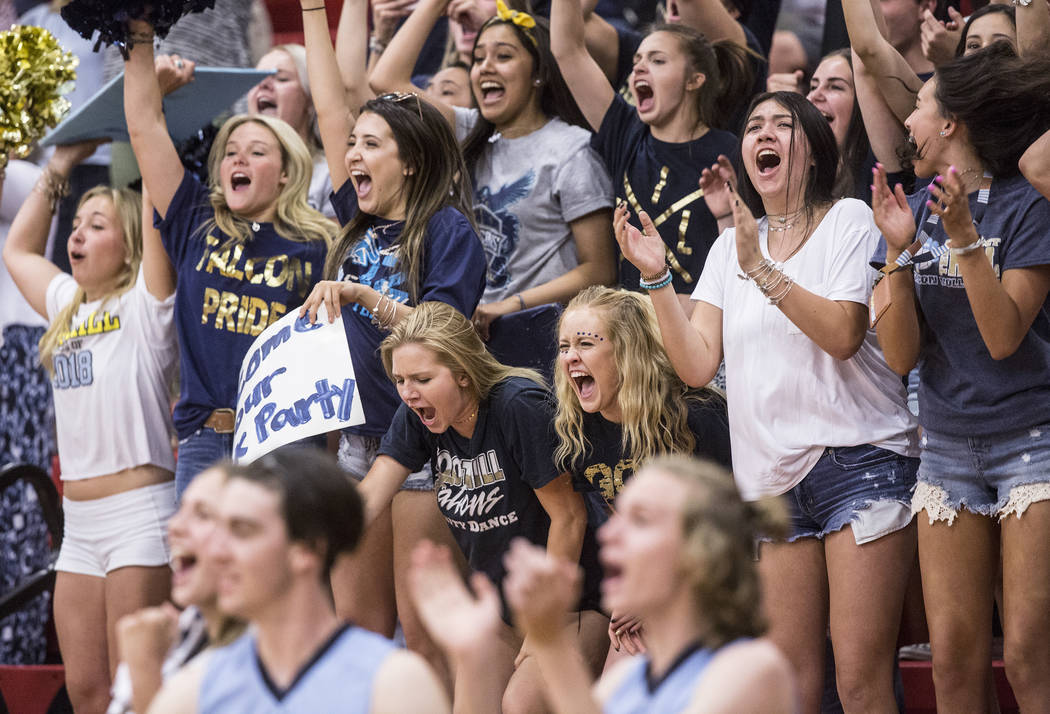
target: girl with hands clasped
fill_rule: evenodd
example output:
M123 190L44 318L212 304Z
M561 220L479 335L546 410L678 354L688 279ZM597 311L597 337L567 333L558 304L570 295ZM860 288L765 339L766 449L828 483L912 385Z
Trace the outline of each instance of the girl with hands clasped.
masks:
M713 377L724 354L734 475L745 500L778 495L788 507L791 527L787 540L762 543L759 568L765 582L771 639L785 652L799 675L803 712L820 709L827 625L835 648L837 688L847 711L894 711L892 665L905 584L915 548L909 497L917 462L915 423L904 405L904 386L887 366L867 325L866 303L872 287L868 260L878 241L870 210L857 199L832 199L838 148L828 122L811 103L796 93L780 92L756 96L749 109L740 146L743 166L739 192L728 184L736 229L726 230L715 243L693 294L695 306L689 319L671 290L661 242L648 216L641 214L642 232L626 223L626 210L617 211L616 230L623 254L642 272L642 287L649 290L672 366L687 385L704 385Z
M58 448L62 463L64 530L54 597L55 622L71 700L78 712L104 712L111 678L117 665L115 626L121 616L164 601L171 581L164 532L175 503L174 471L168 391L178 353L172 324L174 300L170 265L155 234L143 242L141 197L133 191L98 186L83 194L67 245L73 276L64 273L43 255L55 205L68 188L67 178L75 165L95 151L98 141L58 147L12 223L2 252L8 271L31 307L51 322L40 343L40 359L50 373L54 396Z
M518 539L505 558L508 573L502 587L517 625L525 632L541 672L548 701L558 714L669 712L797 712L797 694L790 666L774 645L761 636L764 629L760 605L759 580L752 557L753 538L780 525L778 504L770 501L753 504L741 501L730 474L712 463L666 457L647 464L625 488L617 503L617 511L600 530L601 556L606 575L601 588L605 608L639 611L646 621L648 653L611 666L591 691L592 678L562 622L579 595L580 568ZM499 599L491 583L481 578L472 582L476 599L464 588L443 552L425 544L415 553L413 575L415 594L434 637L449 649L471 683L470 704L487 704L483 660L497 619ZM470 622L469 637L456 624ZM464 712L492 712L480 705Z
M1018 172L1018 158L1048 126L1050 59L1020 60L1004 42L941 66L919 93L917 106L906 123L915 151L915 174L935 177L928 188L906 198L899 185L891 190L881 169L876 169L873 208L887 247L885 272L873 310L883 310L876 329L890 366L901 376L918 364L922 457L911 508L919 517L918 540L923 589L930 631L938 706L953 712L987 700L994 588L1001 550L1006 671L1023 711L1045 711L1050 698L1050 653L1045 642L1050 626L1050 557L1044 545L1050 540L1050 447L1046 406L1050 391L1050 322L1046 310L1050 278L1050 204ZM977 76L997 77L996 82L973 83Z

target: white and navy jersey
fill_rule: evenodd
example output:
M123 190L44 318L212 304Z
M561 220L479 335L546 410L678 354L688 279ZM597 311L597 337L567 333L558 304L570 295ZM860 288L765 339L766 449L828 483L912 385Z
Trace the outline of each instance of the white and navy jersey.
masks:
M228 646L214 651L209 660L201 683L198 711L202 714L266 714L279 712L290 714L322 714L326 712L339 712L343 714L366 714L371 710L373 679L387 657L397 649L396 645L381 636L347 624L335 632L332 636L302 668L287 688L282 689L274 684L258 654L255 633L249 632Z
M698 643L689 647L678 657L664 676L658 679L652 678L649 670L650 662L648 657L637 657L628 669L619 685L607 699L603 708L603 714L675 714L683 711L693 698L696 685L703 672L719 650L704 648Z

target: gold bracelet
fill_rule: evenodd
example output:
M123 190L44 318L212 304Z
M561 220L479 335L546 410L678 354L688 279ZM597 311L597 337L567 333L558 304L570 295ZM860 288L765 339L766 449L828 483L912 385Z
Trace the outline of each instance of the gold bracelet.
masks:
M54 170L49 167L45 167L38 180L34 186L34 190L42 194L48 202L51 212L54 213L60 200L70 194L70 184L68 178L59 176Z

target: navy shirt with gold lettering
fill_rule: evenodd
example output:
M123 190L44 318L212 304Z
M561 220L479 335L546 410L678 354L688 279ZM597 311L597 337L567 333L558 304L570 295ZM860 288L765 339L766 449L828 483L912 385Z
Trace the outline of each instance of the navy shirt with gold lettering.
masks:
M707 254L718 235L717 222L708 209L698 184L701 171L715 162L721 153L733 159L737 153L737 138L729 132L711 129L698 139L681 143L669 143L654 139L648 126L639 119L636 110L617 95L608 109L597 134L592 137L592 145L605 162L611 176L616 197L627 201L633 223L637 226L637 215L640 210L647 211L664 241L676 293L691 294L703 267ZM621 256L619 268L619 284L627 289L638 290L639 272Z
M228 236L215 227L203 231L214 216L207 188L187 171L162 220L155 212L155 224L177 273L175 323L180 345L180 397L173 416L180 440L196 432L214 409L235 407L238 377L243 358L255 338L272 322L301 305L320 277L327 249L324 241L295 241L279 236L271 223L260 223L251 240L237 246L227 246Z

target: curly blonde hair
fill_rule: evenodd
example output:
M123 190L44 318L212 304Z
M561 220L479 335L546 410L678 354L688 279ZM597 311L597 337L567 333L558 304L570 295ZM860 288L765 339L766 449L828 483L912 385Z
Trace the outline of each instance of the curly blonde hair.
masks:
M588 309L597 312L603 321L605 331L612 343L619 379L617 399L622 415L622 452L637 462L662 454L673 453L692 453L696 446L696 439L687 422L690 401L702 400L718 394L710 388L691 390L676 374L663 347L655 312L649 299L637 293L600 286L592 286L583 290L568 303L558 327L573 310ZM563 468L573 470L590 446L583 429L583 411L565 369L554 369L554 389L557 399L555 429L559 439L554 461Z
M115 288L101 299L103 303L129 290L136 282L142 258L141 207L141 194L129 189L116 189L100 185L92 188L83 194L78 204L77 211L88 201L97 197L103 197L109 200L115 211L122 230L122 236L126 253L125 262L120 271ZM68 338L70 330L74 328L72 321L78 310L86 301L86 293L83 288L78 286L70 303L59 311L38 343L39 357L42 365L53 375L53 356L56 349Z
M198 229L203 234L216 227L230 238L226 245L243 244L252 238L251 221L235 214L228 207L221 183L220 169L230 135L241 125L252 122L267 128L274 136L280 148L282 167L286 180L276 202L274 229L282 238L300 242L321 241L330 246L337 231L337 225L309 206L307 199L313 168L313 161L305 142L292 127L282 120L262 115L242 115L233 116L223 124L212 145L208 158L210 201L215 216Z
M392 356L395 349L408 344L418 344L434 353L439 363L447 367L453 374L466 376L473 396L483 401L497 384L511 377L522 377L533 381L542 386L546 386L541 375L533 370L507 366L496 360L488 351L468 319L450 305L440 302L424 302L415 307L411 313L400 321L383 341L380 347L383 364L388 376L392 379Z

